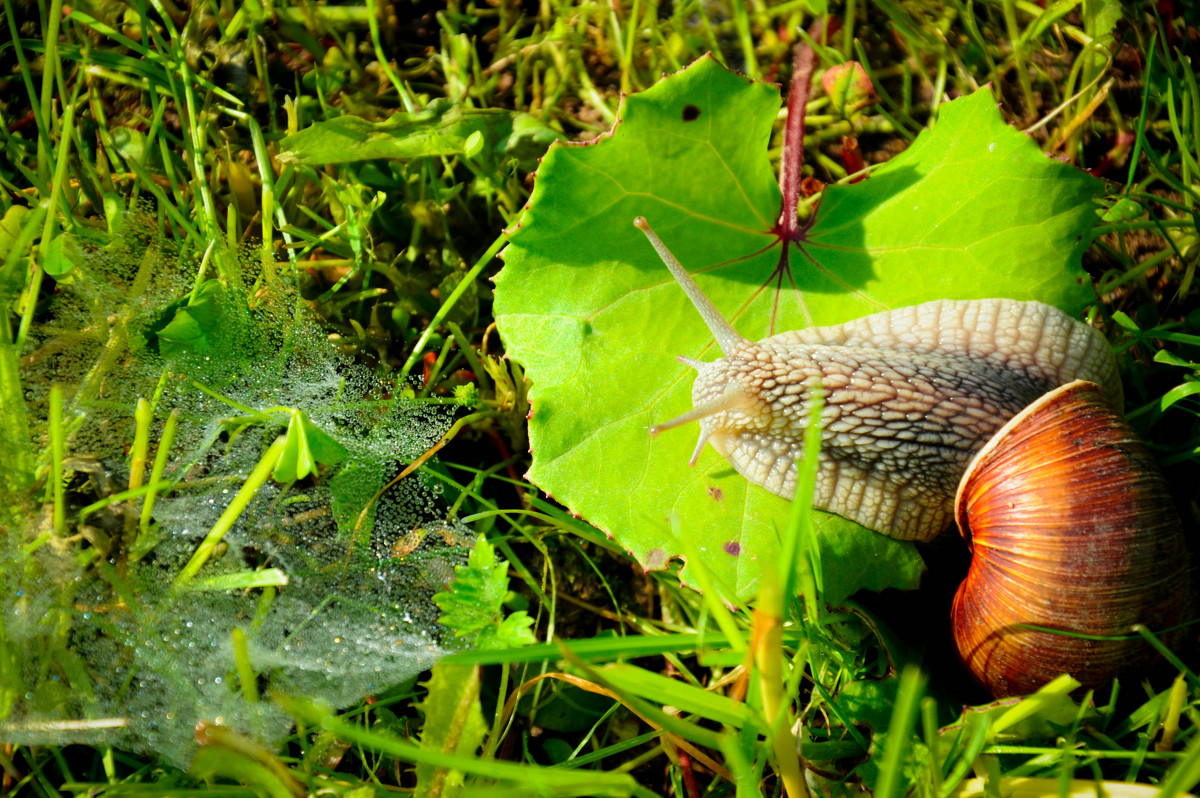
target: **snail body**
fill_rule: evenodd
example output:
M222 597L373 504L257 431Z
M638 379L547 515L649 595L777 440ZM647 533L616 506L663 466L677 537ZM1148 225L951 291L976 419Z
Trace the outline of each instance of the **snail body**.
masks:
M973 552L971 568L951 608L955 640L962 662L996 697L1033 691L1065 671L1090 687L1149 664L1156 654L1139 639L1097 639L1128 636L1136 623L1160 632L1180 622L1190 594L1182 526L1153 457L1121 417L1122 390L1112 350L1099 332L1042 303L999 299L940 301L882 312L836 326L790 331L751 343L726 321L640 216L636 221L708 325L723 355L713 363L679 357L698 372L692 393L694 410L649 429L651 434L697 420L702 431L690 464L694 464L708 442L751 482L792 499L814 390L822 391L821 448L813 507L838 514L894 538L929 541L956 519Z
M679 358L698 372L692 393L694 410L650 429L651 434L697 420L702 432L691 462L693 466L707 442L753 484L792 499L813 390L823 392L822 445L813 507L841 515L894 538L927 541L942 532L952 519L954 492L970 458L1007 420L1051 388L1079 378L1099 383L1119 405L1121 389L1115 361L1102 335L1047 304L1003 299L940 301L878 313L839 325L785 332L754 343L744 338L725 320L640 216L637 221L704 319L724 355L713 363Z

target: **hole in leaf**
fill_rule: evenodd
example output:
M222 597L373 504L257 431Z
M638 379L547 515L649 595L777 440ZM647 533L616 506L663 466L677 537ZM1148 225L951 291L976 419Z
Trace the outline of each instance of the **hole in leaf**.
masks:
M683 108L682 115L682 120L685 122L690 122L696 120L701 114L701 110L696 105L690 104Z
M666 568L668 561L666 552L661 549L657 548L647 553L645 560L645 566L647 570L658 570Z

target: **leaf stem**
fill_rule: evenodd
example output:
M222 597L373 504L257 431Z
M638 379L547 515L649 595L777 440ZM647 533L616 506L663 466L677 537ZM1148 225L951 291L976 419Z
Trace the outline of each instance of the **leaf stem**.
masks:
M1136 128L1136 136L1133 151L1130 157L1128 174L1124 196L1128 197L1135 183L1134 179L1139 157L1145 143L1145 129L1149 97L1149 83L1151 79L1157 42L1157 30L1152 35L1150 45L1147 49L1147 57L1146 66L1143 76L1143 82L1146 87L1143 91L1142 103Z
M132 547L131 558L137 561L150 547L150 527L155 501L166 465L178 422L179 410L176 408L170 413L161 432L151 470L150 489L144 499L139 520L139 530Z
M400 380L406 377L419 359L430 336L474 281L508 241L507 235L501 234L465 275L441 306L415 344L412 351L400 370Z
M63 410L64 398L61 386L53 384L50 391L49 434L51 451L49 480L53 502L53 524L56 535L62 536L65 531L65 505L63 479L64 444L65 434L63 427Z
M245 699L249 703L254 704L259 702L260 696L257 687L257 675L254 671L249 653L245 630L238 625L231 630L231 642L234 655L235 666Z
M178 587L186 586L209 559L220 542L244 511L258 490L267 480L278 463L284 447L285 437L280 435L269 448L227 508L198 547L192 557L176 577L173 583Z
M793 52L793 75L788 96L788 111L780 170L780 188L783 196L781 212L776 226L776 232L784 241L797 241L801 233L797 224L797 217L804 150L805 116L811 81L815 66L815 50L808 40L801 39L795 46ZM809 37L814 41L823 35L825 23L820 19L810 28Z
M1013 44L1013 58L1025 106L1021 117L1028 120L1034 118L1037 113L1037 107L1032 88L1032 83L1025 62L1023 50L1020 44L1022 35L1016 16L1016 6L1014 0L1005 0L1002 4L1003 15L1010 40Z

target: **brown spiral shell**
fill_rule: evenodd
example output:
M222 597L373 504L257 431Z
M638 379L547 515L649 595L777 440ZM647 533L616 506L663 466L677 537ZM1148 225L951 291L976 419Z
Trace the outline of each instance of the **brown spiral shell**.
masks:
M1098 640L1095 636L1129 635L1135 623L1159 633L1180 622L1189 597L1187 558L1181 524L1163 477L1151 453L1107 401L1097 384L1076 380L1045 395L1006 423L976 456L959 486L955 508L959 528L974 553L968 575L955 596L952 611L954 637L962 660L978 681L998 697L1032 692L1062 673L1069 673L1085 686L1098 686L1123 673L1135 673L1155 659L1153 650L1140 639ZM1024 623L1059 631L1025 629Z

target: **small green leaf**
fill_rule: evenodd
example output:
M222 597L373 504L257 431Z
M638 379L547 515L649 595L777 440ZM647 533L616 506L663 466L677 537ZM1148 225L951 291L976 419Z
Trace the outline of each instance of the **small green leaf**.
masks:
M103 196L103 207L108 233L112 236L117 236L125 231L127 214L128 210L125 198L114 192L106 192Z
M335 465L344 461L348 453L344 446L323 430L318 427L299 410L302 426L305 431L312 458L317 462L324 465Z
M822 86L825 92L829 96L834 109L842 116L847 116L873 102L875 98L875 89L865 70L858 62L851 61L828 68L822 78Z
M145 136L141 131L131 127L116 127L111 130L111 139L116 153L126 160L142 163L146 161Z
M870 789L875 790L883 786L882 782L891 782L892 786L917 782L928 753L926 745L913 737L911 732L922 680L915 666L908 666L900 677L891 676L878 680L860 680L849 683L837 693L834 700L842 716L856 719L856 723L867 726L871 733L868 759L857 767L856 772ZM897 724L899 707L907 709L905 722ZM900 739L890 739L897 734Z
M7 308L8 304L20 294L27 279L27 260L34 237L39 234L38 226L45 212L41 209L31 210L21 205L13 205L4 214L0 222L0 308Z
M453 630L456 637L460 637L482 649L495 649L515 647L532 643L535 639L531 629L532 621L524 611L518 611L504 617L504 603L508 590L507 562L496 558L495 549L481 534L465 565L455 566L455 578L448 591L435 594L432 599L442 611L441 624Z
M225 287L217 280L208 280L192 295L168 307L165 324L152 328L150 332L155 333L159 351L164 357L171 358L193 353L203 354L210 351L211 337L217 330L223 316L223 305L226 298Z
M373 123L350 115L319 122L282 140L279 160L284 163L328 164L380 159L410 159L422 157L463 155L474 158L487 147L520 156L531 142L541 151L560 136L532 116L499 109L473 109L438 98L419 111L411 113L397 113L384 122Z
M210 782L218 778L230 779L251 785L255 793L273 798L292 798L303 793L303 788L288 768L274 753L251 738L220 725L202 721L196 728L196 737L199 747L189 769L190 775Z
M532 630L533 620L525 611L517 611L510 614L497 624L493 624L485 627L480 631L475 644L479 650L494 650L518 647L534 643L536 639Z
M56 278L62 278L72 271L77 263L82 260L82 254L73 238L66 235L60 234L53 238L47 247L42 264L45 273Z
M428 691L425 700L418 705L425 718L420 737L421 747L447 754L472 756L482 743L487 730L479 705L480 683L480 670L478 666L438 663L433 667L430 680L422 684ZM462 791L464 777L461 771L447 769L419 762L416 767L417 783L415 794L418 798L452 798Z
M219 779L226 779L252 786L256 794L274 798L295 798L295 794L288 790L286 785L268 768L237 751L202 746L196 753L188 773L194 778L212 783Z
M308 446L304 429L298 418L298 411L294 410L291 415L282 452L272 474L273 479L281 483L290 483L307 476L316 469Z
M176 311L173 318L159 333L160 351L165 348L164 354L171 355L183 350L203 351L206 345L205 330L192 314L190 308L184 307Z
M286 434L284 449L272 475L277 482L288 483L304 478L317 471L317 464L334 465L344 460L347 455L346 449L332 437L314 425L300 409L292 409Z
M482 131L477 130L469 135L464 144L463 153L466 157L471 158L478 156L483 149L485 141Z
M1101 219L1105 222L1111 223L1131 221L1141 216L1145 211L1143 207L1133 199L1125 197L1116 202L1101 215Z
M25 221L32 212L29 208L22 205L14 205L6 210L0 221L0 263L4 263L14 256L13 250L21 238L21 231ZM15 253L20 255L25 253Z

